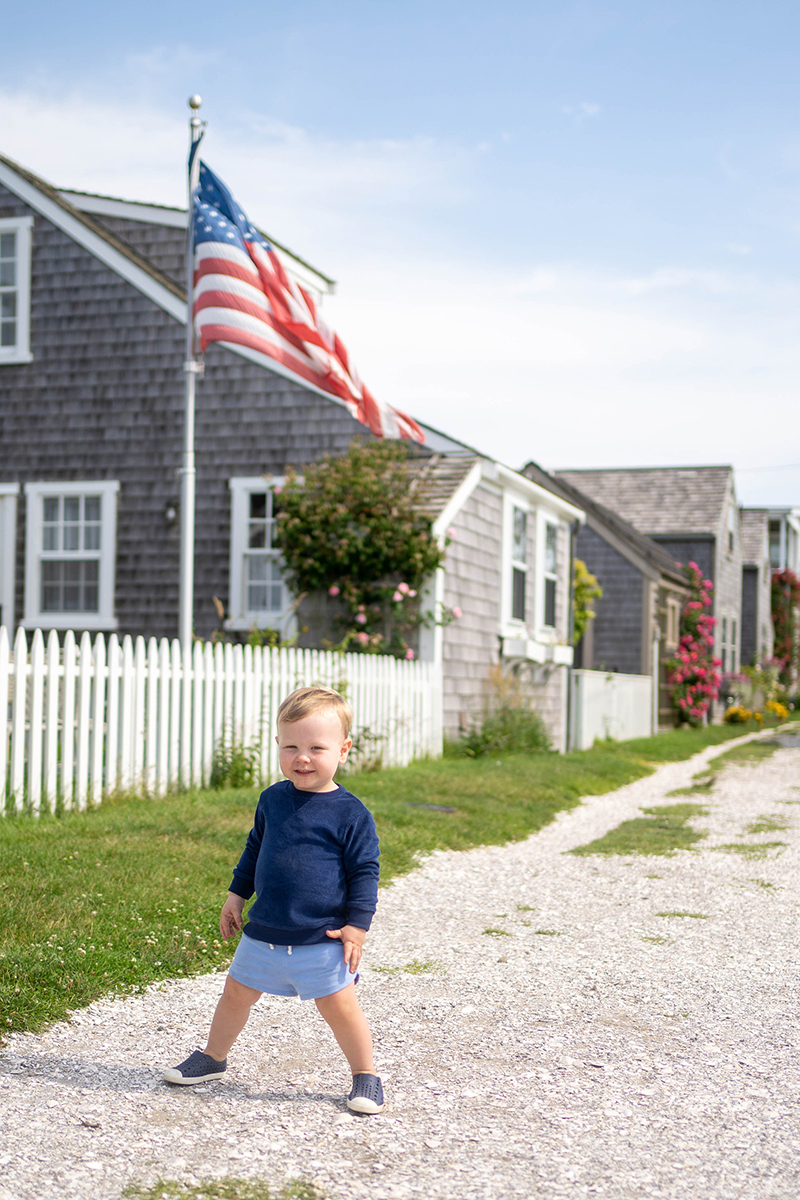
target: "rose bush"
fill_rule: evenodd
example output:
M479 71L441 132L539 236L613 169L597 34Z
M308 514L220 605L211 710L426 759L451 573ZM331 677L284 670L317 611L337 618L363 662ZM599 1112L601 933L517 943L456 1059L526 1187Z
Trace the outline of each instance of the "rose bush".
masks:
M280 498L276 539L284 558L288 582L295 594L326 592L340 606L338 620L342 637L336 648L372 653L389 653L409 659L415 654L409 643L420 624L453 619L454 612L434 614L421 611L419 591L424 581L444 560L444 548L437 542L416 490L417 478L410 469L406 444L394 441L354 442L343 456L328 455L303 469L302 475L290 470Z
M681 615L679 644L674 656L666 662L667 677L672 703L677 709L679 720L696 726L705 723L710 706L719 694L721 661L713 655L715 618L710 613L713 582L704 578L698 564L691 562L683 569L691 586L691 594Z

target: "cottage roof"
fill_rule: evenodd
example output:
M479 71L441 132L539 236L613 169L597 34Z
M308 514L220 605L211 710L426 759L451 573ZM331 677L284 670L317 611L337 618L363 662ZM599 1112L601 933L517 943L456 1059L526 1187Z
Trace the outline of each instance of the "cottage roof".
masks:
M413 476L412 487L418 508L434 522L444 510L480 459L479 457L454 457L435 454L429 458L414 458L409 465Z
M99 238L110 248L171 293L173 297L185 301L185 291L144 257L87 213L81 211L71 203L51 184L5 156L0 155L0 163L13 172L53 204L63 211L65 216L77 222L91 234Z
M569 470L554 472L556 478L572 485L606 508L618 514L642 533L653 535L718 534L722 521L732 475L731 466L683 467Z
M553 476L533 462L529 462L522 470L523 474L560 494L570 502L579 506L586 512L588 523L608 530L627 543L633 551L658 570L673 583L686 586L686 579L677 563L666 549L638 530L628 521L615 512L595 500L568 481L561 475Z
M764 509L740 508L743 550L743 564L748 565L756 565L761 566L769 553L769 539L768 530L769 510Z

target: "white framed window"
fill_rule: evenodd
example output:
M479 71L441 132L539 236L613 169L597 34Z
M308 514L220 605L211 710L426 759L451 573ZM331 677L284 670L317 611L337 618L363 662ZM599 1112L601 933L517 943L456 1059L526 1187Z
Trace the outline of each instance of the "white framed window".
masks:
M677 646L679 641L680 619L681 606L678 600L671 597L667 599L666 608L666 626L665 645L667 649L673 649Z
M274 538L278 493L284 482L282 477L242 477L230 479L231 501L231 523L228 628L244 631L252 626L276 629L286 636L292 613L292 599L283 577L283 562Z
M528 512L514 504L512 512L511 590L511 619L524 622L526 618L527 582L528 564Z
M25 484L27 512L26 523L25 626L61 629L114 630L117 624L114 614L115 560L116 552L116 501L119 481L61 481Z
M557 556L558 526L546 520L544 524L543 593L543 625L547 628L555 629L556 624L556 607L558 582L557 567Z
M0 364L31 362L30 343L30 294L32 217L0 218Z
M16 527L18 483L0 483L0 625L5 625L13 642L14 630L16 543Z

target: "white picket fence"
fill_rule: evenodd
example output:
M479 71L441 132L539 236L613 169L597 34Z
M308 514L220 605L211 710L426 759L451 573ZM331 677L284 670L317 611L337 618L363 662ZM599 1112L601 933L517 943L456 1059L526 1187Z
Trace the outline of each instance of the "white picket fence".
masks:
M418 756L440 754L442 742L441 676L434 664L367 655L198 643L185 649L176 641L124 637L82 636L49 634L46 646L41 630L34 631L29 651L25 631L19 629L12 652L6 628L0 626L0 697L7 697L6 725L0 729L0 810L52 810L58 799L60 807L83 809L115 791L161 796L172 788L208 785L216 749L234 745L256 752L260 780L267 783L279 776L274 732L277 706L296 687L318 683L345 689L356 715L354 737L371 757L380 753L384 764L403 766Z

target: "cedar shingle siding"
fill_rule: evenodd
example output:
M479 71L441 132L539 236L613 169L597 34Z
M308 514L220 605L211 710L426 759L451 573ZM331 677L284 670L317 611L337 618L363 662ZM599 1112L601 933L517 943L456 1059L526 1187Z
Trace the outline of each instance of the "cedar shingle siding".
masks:
M579 529L576 541L576 557L585 562L603 589L603 597L594 604L597 615L593 623L593 661L591 665L594 669L636 674L642 671L643 597L643 578L640 571L587 524Z
M164 510L180 496L184 382L184 326L99 260L0 186L0 217L34 215L32 275L31 363L0 366L0 476L4 481L119 480L115 607L121 633L176 637L178 624L179 521L168 526ZM227 605L230 526L229 477L282 474L287 464L311 461L325 452L343 452L356 433L367 433L341 406L216 345L207 351L205 378L198 383L196 435L197 478L195 632L206 637L217 624L211 597L217 594ZM180 281L182 267L175 230L165 229L163 260L149 243L160 227L142 227L140 246ZM23 614L25 503L20 496L19 513L16 612ZM135 222L117 222L119 235L135 243Z

